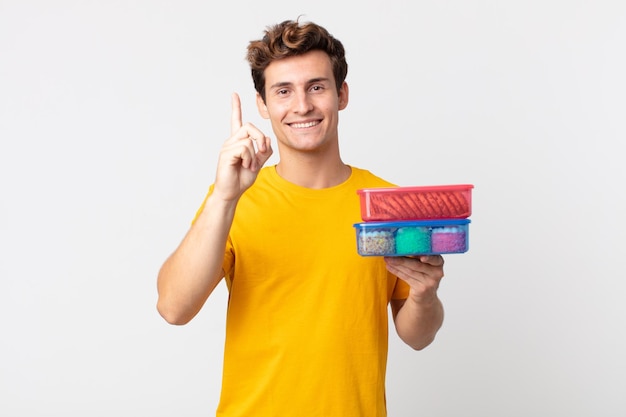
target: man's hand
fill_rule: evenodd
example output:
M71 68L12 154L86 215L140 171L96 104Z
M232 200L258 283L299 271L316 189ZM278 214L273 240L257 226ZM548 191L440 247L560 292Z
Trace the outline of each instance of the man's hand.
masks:
M442 324L444 315L442 303L438 297L437 292L440 282L444 275L443 269L444 259L440 255L422 256L413 258L407 257L385 257L386 269L410 285L409 297L405 300L390 300L396 329L401 339L410 346L417 350L425 348L433 341Z
M238 94L233 93L232 100L231 131L231 137L224 144L220 152L213 195L227 201L236 200L253 184L259 171L272 154L271 139L253 125L249 123L243 124L242 120L241 103Z
M418 303L425 302L430 302L437 297L436 293L444 273L443 269L444 261L443 257L439 255L428 255L430 256L408 257L385 257L388 271L405 281L411 288L409 297Z

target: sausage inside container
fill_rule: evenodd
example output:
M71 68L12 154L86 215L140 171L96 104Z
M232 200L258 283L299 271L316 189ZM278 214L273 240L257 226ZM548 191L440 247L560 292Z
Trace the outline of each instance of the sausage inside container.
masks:
M472 190L474 186L470 184L453 185L404 187L373 188L356 190L360 198L361 217L363 221L419 220L432 219L462 219L470 216L472 207Z

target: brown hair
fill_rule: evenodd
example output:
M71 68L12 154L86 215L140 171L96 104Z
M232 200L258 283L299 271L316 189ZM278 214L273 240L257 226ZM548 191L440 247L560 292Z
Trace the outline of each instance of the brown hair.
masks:
M286 20L279 24L267 27L262 39L250 41L247 50L247 59L251 68L251 73L255 89L265 102L265 80L264 71L273 61L288 57L304 54L313 50L320 50L325 52L330 58L336 85L338 92L346 78L348 67L345 57L345 51L341 42L335 38L324 28L312 22L302 23L298 21Z

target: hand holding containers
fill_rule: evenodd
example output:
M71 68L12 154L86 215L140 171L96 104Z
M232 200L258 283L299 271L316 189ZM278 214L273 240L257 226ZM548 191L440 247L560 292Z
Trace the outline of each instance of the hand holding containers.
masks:
M469 227L471 211L471 191L474 185L449 185L445 186L407 187L363 189L356 192L360 195L361 209L361 216L364 222L355 224L358 253L363 256L406 256L436 254L463 253L467 251L469 246Z

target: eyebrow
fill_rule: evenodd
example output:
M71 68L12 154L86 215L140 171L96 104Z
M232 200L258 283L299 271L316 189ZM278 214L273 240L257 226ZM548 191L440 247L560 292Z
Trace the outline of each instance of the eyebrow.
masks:
M314 78L307 81L306 83L308 84L312 84L322 82L329 82L330 80L329 78L325 77L317 77L319 78ZM294 84L291 82L279 82L270 86L269 88L272 89L280 88L290 86Z

